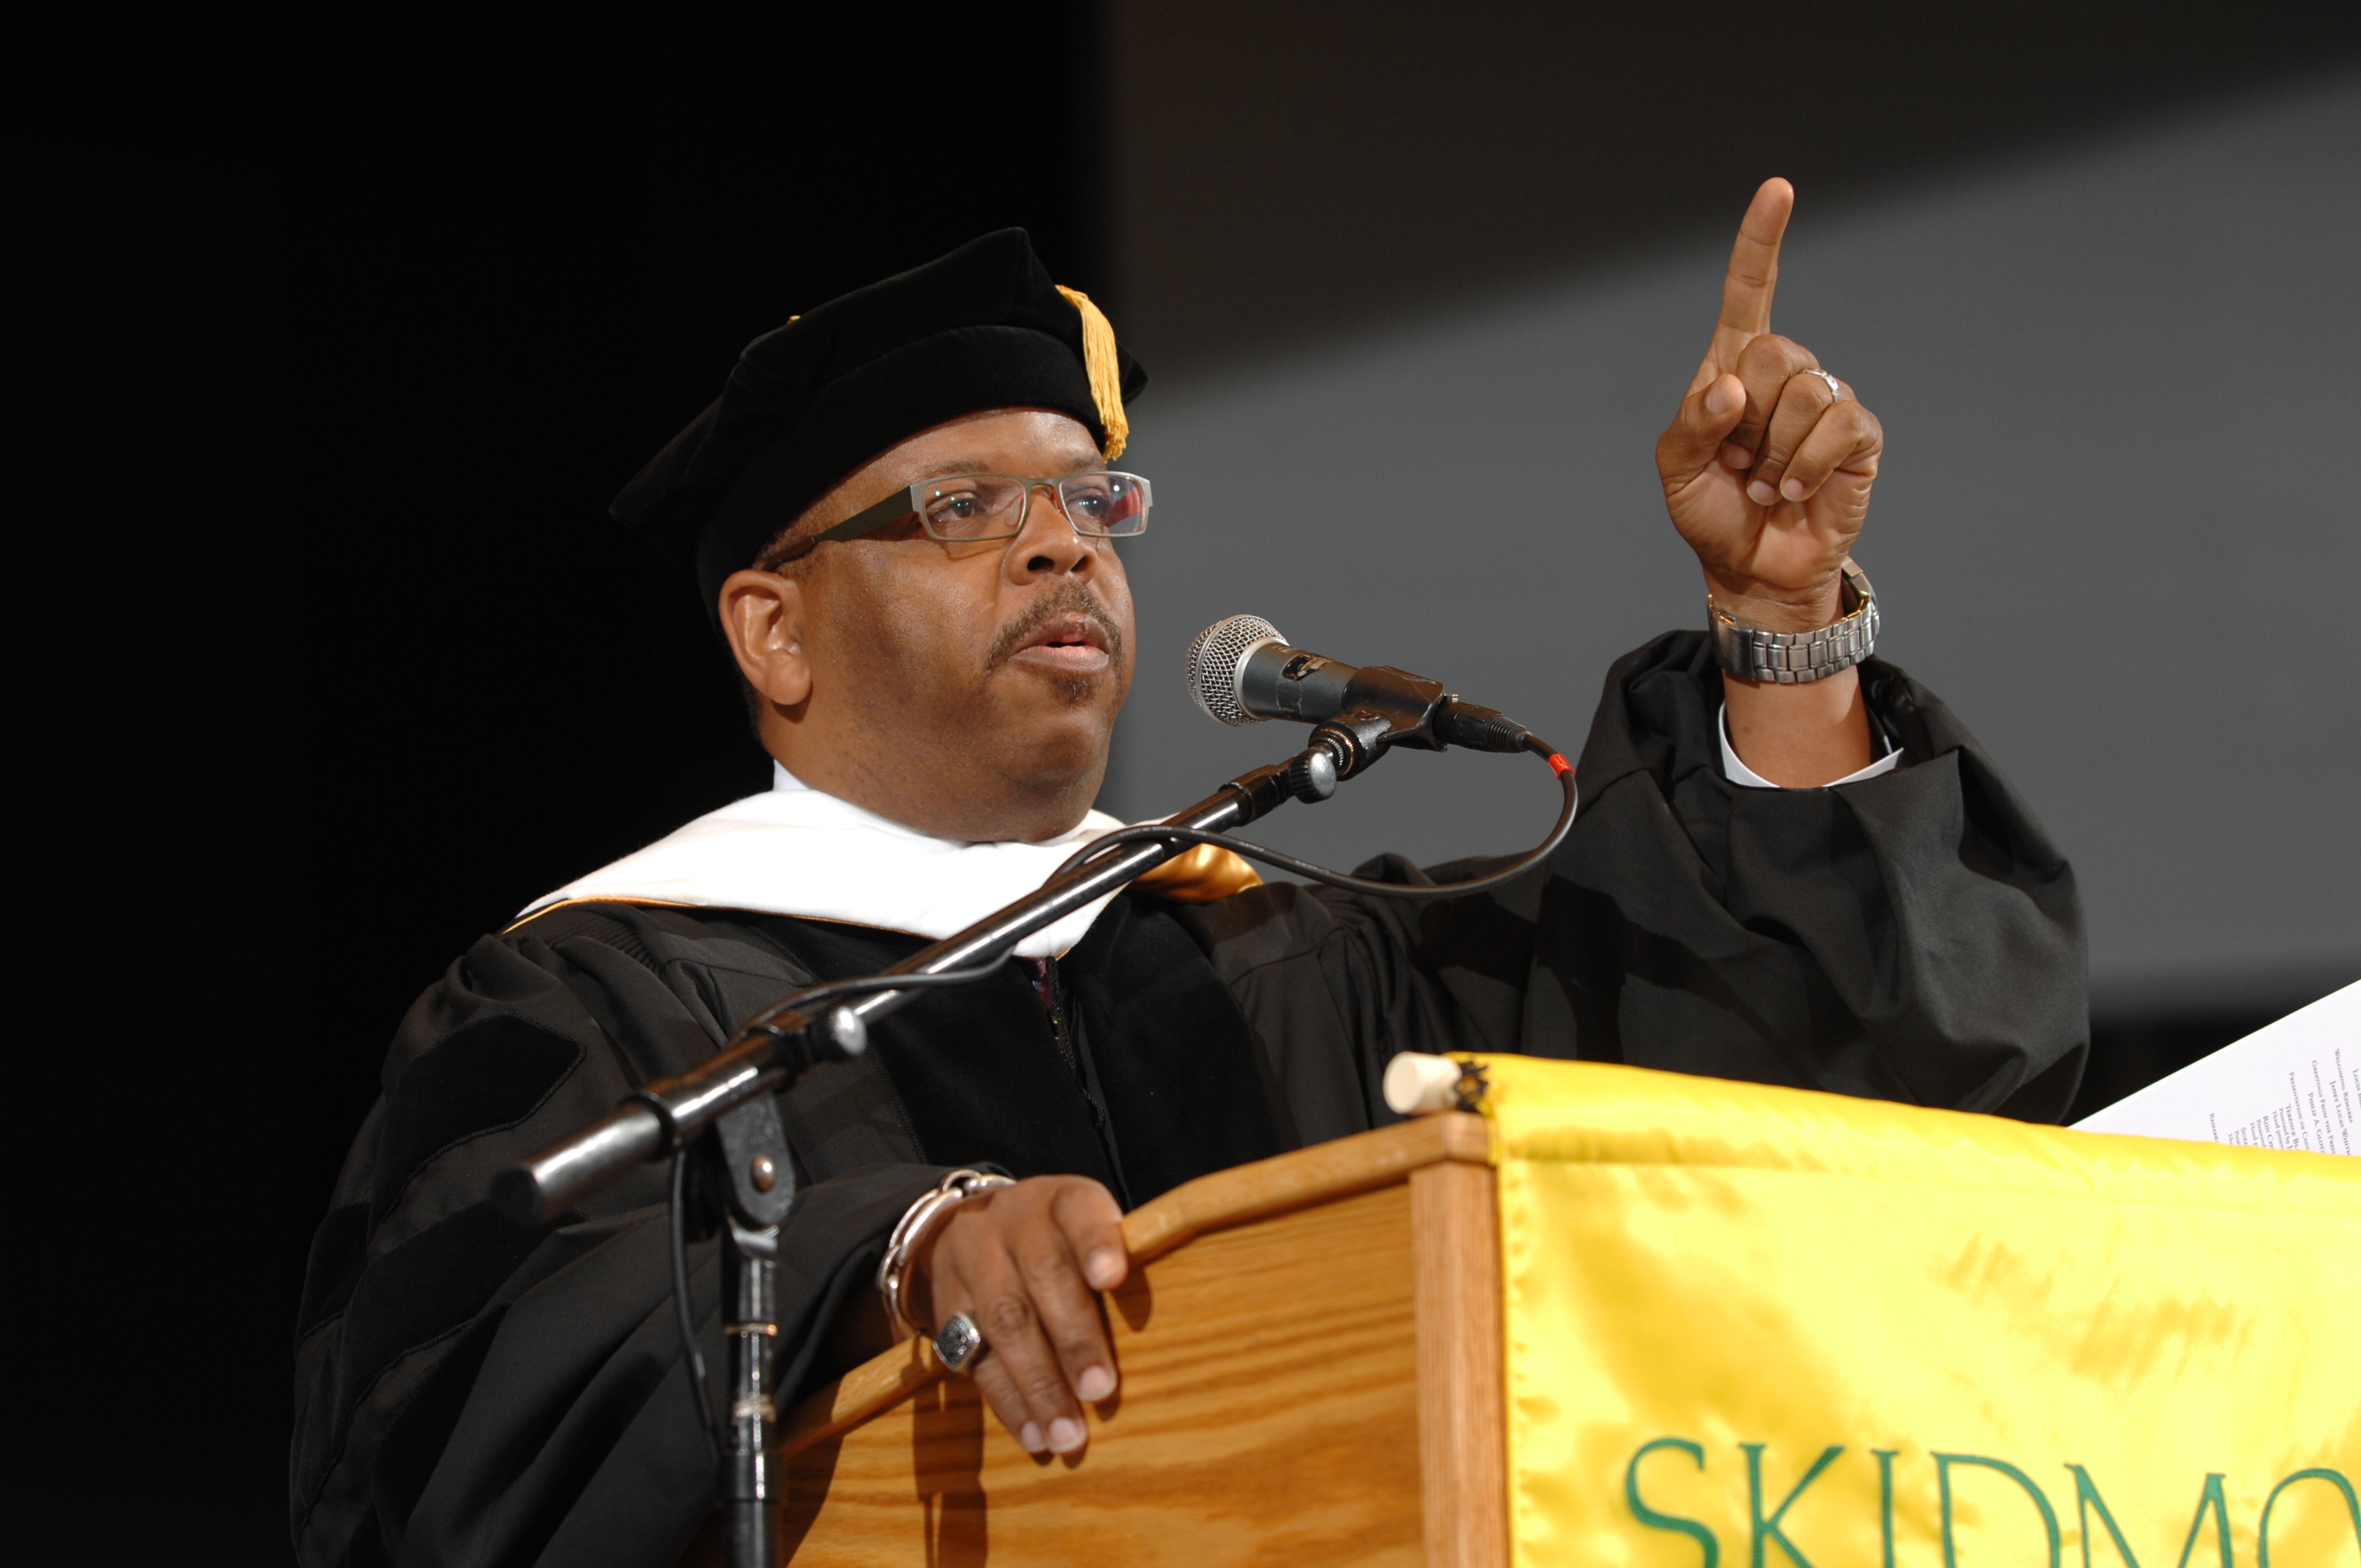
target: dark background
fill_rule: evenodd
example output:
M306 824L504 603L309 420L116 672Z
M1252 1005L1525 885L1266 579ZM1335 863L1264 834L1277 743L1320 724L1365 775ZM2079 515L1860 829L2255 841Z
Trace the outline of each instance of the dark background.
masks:
M2137 5L1631 8L1628 6L1030 5L995 16L899 10L689 32L567 21L562 37L401 30L55 39L51 104L28 148L26 437L11 643L30 711L16 866L36 945L18 967L17 1082L37 1134L16 1155L30 1224L16 1254L39 1432L7 1475L26 1526L148 1521L226 1562L283 1554L288 1336L306 1245L401 1009L474 937L542 893L763 782L725 669L689 591L603 518L607 499L712 394L743 342L802 309L1006 223L1027 225L1057 277L1100 298L1170 389L1237 361L1353 332L1397 310L1725 222L1765 168L1854 193L2352 59L2354 22L2291 5L2183 13ZM2087 1111L2267 1019L2186 1014L2102 1020ZM1748 157L1697 178L1709 118L1757 139Z

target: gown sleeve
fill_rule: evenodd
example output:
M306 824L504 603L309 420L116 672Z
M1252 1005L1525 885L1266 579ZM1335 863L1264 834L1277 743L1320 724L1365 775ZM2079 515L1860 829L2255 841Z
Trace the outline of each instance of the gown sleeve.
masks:
M1306 1134L1334 1136L1390 1120L1376 1088L1394 1051L1484 1050L1612 1062L2053 1122L2070 1106L2089 1046L2082 914L2070 867L1982 747L1935 695L1889 663L1865 661L1861 686L1872 717L1901 747L1902 764L1882 775L1820 790L1744 789L1722 776L1719 742L1719 674L1702 632L1661 635L1613 666L1579 762L1582 806L1573 831L1546 865L1495 891L1422 905L1295 884L1265 886L1180 914L1239 1001ZM1457 881L1505 862L1468 861L1424 872L1388 856L1362 873L1401 882Z
M679 1354L670 1295L664 1170L651 1166L547 1228L514 1225L485 1201L492 1172L606 1113L636 1083L686 1068L719 1045L710 973L661 961L630 938L588 940L579 920L480 939L410 1011L388 1057L381 1098L365 1125L313 1244L297 1334L296 1431L290 1476L294 1546L302 1564L668 1564L677 1560L713 1501L712 1468ZM837 1307L866 1285L891 1224L940 1169L868 1159L803 1187L782 1231L778 1276L781 1388L787 1397L841 1369L819 1365ZM726 1362L719 1325L716 1246L693 1245L691 1291L708 1369L718 1378Z

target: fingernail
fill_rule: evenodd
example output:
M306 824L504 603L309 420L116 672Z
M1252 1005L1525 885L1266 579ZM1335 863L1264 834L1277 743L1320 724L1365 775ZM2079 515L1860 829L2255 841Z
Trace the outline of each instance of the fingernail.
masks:
M1752 464L1752 455L1743 448L1734 444L1724 444L1719 458L1724 466L1735 472L1743 472Z
M1101 1248L1091 1254L1086 1263L1086 1277L1094 1288L1105 1288L1114 1284L1122 1272L1124 1259L1112 1248Z
M1800 500L1804 494L1804 487L1800 481L1790 477L1783 482L1780 488L1781 494L1790 500Z
M1749 485L1747 490L1748 497L1758 505L1772 505L1777 498L1776 494L1769 484L1758 479Z
M1017 1434L1017 1441L1027 1453L1038 1453L1047 1446L1039 1425L1036 1422L1027 1420Z
M1725 382L1718 379L1705 399L1705 407L1708 413L1718 416L1726 412L1732 404Z
M1076 1390L1080 1398L1086 1402L1094 1403L1104 1399L1112 1394L1115 1387L1115 1379L1112 1372L1104 1367L1093 1366L1085 1369L1077 1380Z
M1086 1432L1081 1421L1067 1418L1059 1418L1052 1421L1049 1430L1049 1446L1052 1452L1061 1454L1070 1453L1082 1447L1086 1440Z

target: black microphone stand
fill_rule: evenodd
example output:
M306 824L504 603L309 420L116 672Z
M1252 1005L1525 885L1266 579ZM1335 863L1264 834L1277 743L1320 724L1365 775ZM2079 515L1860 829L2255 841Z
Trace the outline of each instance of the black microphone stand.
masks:
M937 985L964 982L993 971L1022 938L1109 894L1190 847L1184 839L1134 840L1083 854L1035 892L876 976L812 987L754 1015L722 1051L687 1072L644 1085L608 1117L496 1176L491 1193L496 1206L520 1223L548 1224L643 1164L698 1148L719 1164L725 1211L722 1227L728 1405L718 1455L728 1568L775 1568L771 1445L776 1411L769 1392L777 1337L775 1277L778 1237L796 1190L792 1163L774 1095L826 1061L855 1057L867 1047L868 1026ZM1326 799L1340 780L1364 771L1392 741L1410 739L1423 727L1374 713L1355 713L1316 727L1311 746L1286 763L1255 769L1159 826L1186 834L1223 833L1249 824L1290 799Z

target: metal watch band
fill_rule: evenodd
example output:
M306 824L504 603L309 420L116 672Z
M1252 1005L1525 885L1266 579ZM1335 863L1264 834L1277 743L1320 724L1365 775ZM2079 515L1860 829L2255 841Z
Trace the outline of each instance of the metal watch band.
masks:
M1708 625L1717 659L1723 669L1742 678L1782 684L1809 684L1850 667L1873 653L1881 620L1871 583L1849 556L1841 565L1842 582L1854 601L1851 610L1831 625L1806 632L1772 632L1737 621L1708 596Z

